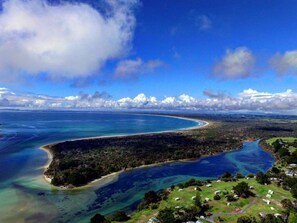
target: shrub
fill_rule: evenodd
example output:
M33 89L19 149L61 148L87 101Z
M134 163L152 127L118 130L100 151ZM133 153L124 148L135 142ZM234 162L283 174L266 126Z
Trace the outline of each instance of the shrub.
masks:
M220 195L216 194L215 196L214 194L214 200L220 200L221 199Z

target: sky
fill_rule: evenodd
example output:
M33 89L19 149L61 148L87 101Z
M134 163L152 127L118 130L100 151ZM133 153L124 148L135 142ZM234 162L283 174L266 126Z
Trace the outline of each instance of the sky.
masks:
M163 0L89 0L77 1L7 0L1 1L0 14L0 108L60 109L58 108L127 109L181 110L200 111L248 111L297 113L297 0L283 0Z

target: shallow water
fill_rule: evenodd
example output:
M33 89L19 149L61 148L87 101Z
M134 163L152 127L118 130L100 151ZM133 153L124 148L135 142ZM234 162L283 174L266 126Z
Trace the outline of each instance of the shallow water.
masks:
M202 123L186 120L166 117L113 113L115 114L85 112L1 112L0 117L0 158L0 222L88 222L91 216L95 213L109 214L120 209L131 211L135 210L144 193L150 190L159 190L195 177L202 179L216 178L226 171L233 173L240 171L245 174L265 171L273 165L274 161L273 157L258 146L258 142L246 142L241 150L204 158L193 162L177 163L132 170L121 174L108 184L102 187L95 184L86 189L70 191L57 190L45 183L41 176L43 171L42 166L47 162L47 156L45 152L37 149L41 145L61 140L103 135L126 134L171 130L191 127Z

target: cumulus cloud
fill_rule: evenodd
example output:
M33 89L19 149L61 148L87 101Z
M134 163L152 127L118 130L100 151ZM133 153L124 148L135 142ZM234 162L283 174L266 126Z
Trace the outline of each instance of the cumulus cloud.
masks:
M21 94L13 92L5 88L0 88L0 108L41 109L90 109L115 110L138 109L163 110L180 110L203 111L242 111L275 112L286 112L297 113L297 93L295 93L289 89L287 91L276 93L262 92L252 89L245 89L237 95L233 97L218 93L214 93L210 91L204 91L208 98L195 98L189 95L185 94L178 96L169 96L159 99L153 96L146 96L145 94L141 93L133 97L125 97L117 100L112 98L107 92L96 92L93 94L87 94L82 92L77 95L72 95L65 97L55 97L43 95L27 94Z
M15 76L19 76L24 74L29 75L48 74L50 78L66 78L68 79L89 76L102 67L107 60L123 56L130 49L130 45L133 35L135 24L135 18L133 14L133 9L137 1L135 0L104 0L107 6L107 12L103 14L86 4L80 3L64 3L52 5L42 0L7 0L2 3L3 10L0 13L0 81L9 81L7 77Z
M293 74L297 74L297 50L292 50L294 51L287 51L283 54L278 53L273 56L270 61L272 66L278 73L283 75L284 74L289 73Z
M209 17L205 15L200 15L202 16L198 16L197 21L197 25L198 25L200 30L207 30L211 29L212 25L212 22Z
M163 62L159 60L150 60L146 62L145 62L140 58L134 59L136 60L129 59L121 61L118 63L115 69L115 77L124 79L127 78L134 78L141 74L150 73L154 72L159 67L163 66Z
M240 79L249 77L253 75L253 71L256 59L252 52L247 48L245 47L239 47L233 50L229 49L228 49L223 57L214 65L212 70L213 76L223 80L234 79Z

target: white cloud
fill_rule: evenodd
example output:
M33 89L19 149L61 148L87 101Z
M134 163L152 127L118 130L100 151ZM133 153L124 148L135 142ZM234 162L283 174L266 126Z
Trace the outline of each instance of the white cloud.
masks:
M82 93L65 97L55 97L43 95L23 94L13 92L8 89L0 90L0 108L17 108L26 109L30 108L34 109L38 108L43 109L50 109L54 108L65 109L114 109L118 110L125 109L141 109L164 110L181 110L204 111L248 111L271 112L292 112L297 113L297 93L295 93L289 89L283 92L276 93L262 92L252 89L245 89L236 96L232 97L224 94L211 92L207 98L195 98L189 95L185 94L176 97L174 96L167 96L162 99L158 99L153 96L147 96L141 92L133 98L127 97L116 100L111 98L109 94L105 92L96 92L93 94L88 94Z
M106 0L108 7L108 16L105 16L87 4L77 3L64 3L57 5L50 5L46 1L38 0L7 0L2 3L3 10L0 14L0 81L9 81L10 75L18 76L25 73L37 75L41 72L49 73L50 78L69 78L86 77L102 67L107 60L119 57L126 53L130 48L130 43L132 39L135 23L135 19L132 10L136 4L136 0L121 1Z
M206 30L211 29L212 25L212 22L209 17L205 15L202 15L198 17L197 24L198 25L200 30Z
M297 50L292 50L294 51L287 51L283 54L278 53L273 56L271 60L271 64L272 66L278 73L283 74L289 73L293 74L297 74Z
M115 69L115 77L124 79L125 78L135 78L139 75L147 73L151 73L155 71L155 70L163 65L163 62L159 60L150 60L146 62L145 62L140 58L138 58L134 60L129 59L121 61L118 63Z
M228 49L225 54L213 67L213 75L218 78L223 80L230 79L240 79L249 77L253 75L252 73L256 59L252 53L248 48L244 47L239 47L233 50Z

